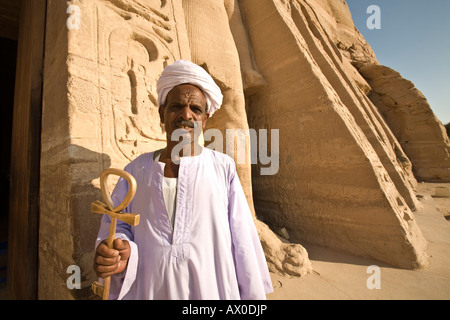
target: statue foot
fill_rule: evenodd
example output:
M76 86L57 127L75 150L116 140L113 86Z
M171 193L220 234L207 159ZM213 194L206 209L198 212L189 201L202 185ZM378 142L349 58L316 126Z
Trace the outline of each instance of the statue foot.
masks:
M267 225L257 219L255 222L268 265L269 271L283 276L294 277L301 277L313 271L312 266L305 248L299 244L290 243L277 236Z

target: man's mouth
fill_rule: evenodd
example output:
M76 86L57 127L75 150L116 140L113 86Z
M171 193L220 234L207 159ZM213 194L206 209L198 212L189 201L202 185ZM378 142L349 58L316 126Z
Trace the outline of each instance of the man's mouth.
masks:
M181 121L176 124L176 128L183 129L190 131L193 129L194 129L194 123L190 121Z

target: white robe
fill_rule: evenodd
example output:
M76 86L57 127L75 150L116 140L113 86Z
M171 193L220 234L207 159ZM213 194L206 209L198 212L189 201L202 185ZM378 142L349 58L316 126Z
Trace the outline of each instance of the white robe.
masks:
M176 210L174 228L171 226L164 201L162 190L162 183L165 164L154 160L152 152L140 156L124 168L135 177L137 182L136 196L125 211L140 214L140 224L134 228L118 220L116 236L131 242L131 254L127 268L122 274L112 276L110 299L205 299L209 300L220 299L266 299L265 294L272 292L272 285L266 262L249 207L237 174L233 160L227 155L203 147L201 154L193 157L182 157L179 170ZM124 198L128 189L127 182L121 177L111 197L117 206ZM108 236L110 217L104 215L97 238L97 244Z

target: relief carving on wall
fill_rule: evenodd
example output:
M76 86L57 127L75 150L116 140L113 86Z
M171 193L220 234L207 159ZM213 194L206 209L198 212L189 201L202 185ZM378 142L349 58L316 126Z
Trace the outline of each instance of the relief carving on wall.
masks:
M114 130L114 142L119 151L126 159L131 160L143 153L148 152L165 145L165 134L162 129L159 118L157 102L156 82L166 65L176 60L170 45L173 41L173 30L167 12L166 1L132 1L115 0L110 2L115 6L108 5L116 13L128 23L117 23L118 27L111 30L107 39L110 86L110 105L112 113ZM159 11L154 9L158 7L163 8ZM133 24L133 19L138 20Z

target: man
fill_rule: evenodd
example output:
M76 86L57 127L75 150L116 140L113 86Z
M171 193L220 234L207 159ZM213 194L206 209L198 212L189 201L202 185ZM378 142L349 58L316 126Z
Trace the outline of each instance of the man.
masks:
M98 236L94 268L100 278L112 275L110 299L265 299L265 294L273 291L267 266L251 213L232 159L224 154L199 146L196 131L196 123L204 129L208 119L222 105L222 92L204 69L190 62L180 60L166 67L157 83L159 114L167 134L167 148L142 155L127 165L125 169L137 179L137 189L135 197L125 211L141 214L141 223L134 228L118 221L117 234L113 249L108 249L104 240L108 236L110 216L103 216ZM111 198L116 204L120 203L127 193L127 182L120 178ZM181 139L183 148L179 148Z

